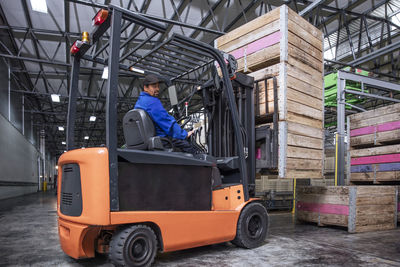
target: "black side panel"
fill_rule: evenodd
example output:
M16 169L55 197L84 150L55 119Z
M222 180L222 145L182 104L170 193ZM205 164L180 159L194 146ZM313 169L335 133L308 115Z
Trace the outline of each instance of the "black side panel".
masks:
M137 163L119 162L118 166L119 178L119 203L120 211L188 211L211 210L212 179L212 167L157 164L147 164Z
M61 194L60 209L62 214L70 216L80 216L82 212L82 201L81 184L81 180L80 169L78 164L65 164L62 168L62 175Z

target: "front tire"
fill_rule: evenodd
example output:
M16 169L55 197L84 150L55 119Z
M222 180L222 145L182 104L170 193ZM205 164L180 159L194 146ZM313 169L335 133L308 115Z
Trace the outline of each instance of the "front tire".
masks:
M269 221L268 214L266 208L261 204L256 202L252 202L245 206L240 215L237 226L237 231L235 239L231 242L237 246L245 248L254 248L260 246L264 241L267 235L268 231Z
M110 243L110 247L109 256L113 264L117 266L150 266L154 260L157 252L157 239L153 230L149 227L145 225L133 225L117 231L113 236Z

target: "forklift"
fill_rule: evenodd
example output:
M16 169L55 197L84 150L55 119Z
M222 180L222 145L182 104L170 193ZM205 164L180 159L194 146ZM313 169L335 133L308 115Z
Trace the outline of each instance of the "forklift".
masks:
M57 201L58 229L61 247L66 254L75 259L92 258L99 254L107 254L114 265L121 266L150 266L158 252L168 252L230 241L237 246L250 249L262 245L267 236L269 221L267 211L260 200L255 197L255 147L253 78L236 72L237 65L233 57L224 53L205 43L176 34L156 45L146 53L138 54L142 47L167 31L167 27L151 19L112 4L99 11L93 19L93 30L71 46L72 63L67 124L67 151L60 156L58 163L58 197ZM212 79L202 82L189 96L197 95L200 100L199 110L204 113L206 138L203 152L192 155L164 147L160 137L156 136L152 119L142 110L131 110L123 116L122 125L118 125L118 78L124 74L133 77L139 73L163 73L170 84L187 82L195 72L205 66L211 66ZM94 62L109 67L106 91L106 144L87 148L76 148L74 135L80 67L83 61ZM135 26L138 32L148 31L147 39L141 42L133 40L138 34L122 39L122 33ZM124 142L118 141L118 129L123 128ZM110 38L107 43L101 42L102 37L108 31ZM108 49L107 58L100 58L100 52ZM100 48L91 53L87 53L95 43Z

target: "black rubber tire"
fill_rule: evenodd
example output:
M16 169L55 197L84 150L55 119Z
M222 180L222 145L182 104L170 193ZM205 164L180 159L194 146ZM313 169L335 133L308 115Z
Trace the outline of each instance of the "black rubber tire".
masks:
M266 238L268 233L269 224L269 220L267 211L265 207L261 204L257 202L252 202L245 206L240 215L238 220L236 236L232 243L239 247L246 248L254 248L262 245Z
M153 230L149 227L145 225L131 225L133 226L126 227L115 232L110 242L109 257L112 263L117 266L150 266L154 260L157 252L157 238Z

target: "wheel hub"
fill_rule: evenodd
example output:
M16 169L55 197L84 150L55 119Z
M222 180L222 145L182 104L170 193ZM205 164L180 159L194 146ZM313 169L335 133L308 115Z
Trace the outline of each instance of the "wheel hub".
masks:
M132 243L129 255L132 260L132 261L137 262L143 261L146 257L148 253L148 248L147 250L148 245L145 239L140 237L137 237Z
M259 238L261 234L263 229L261 217L257 214L253 214L251 217L250 215L247 221L247 230L249 237L253 238L254 239Z

